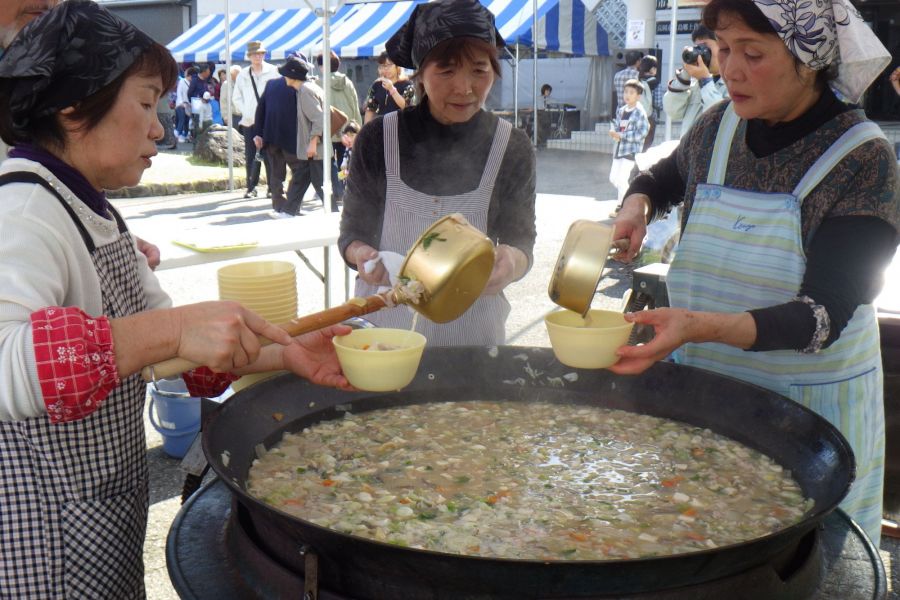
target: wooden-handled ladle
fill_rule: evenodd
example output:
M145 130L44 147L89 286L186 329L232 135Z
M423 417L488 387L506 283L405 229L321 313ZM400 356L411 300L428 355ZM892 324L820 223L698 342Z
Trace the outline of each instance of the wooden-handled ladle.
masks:
M399 284L384 292L363 298L353 298L341 305L294 319L277 326L292 336L310 332L395 305L406 304L432 321L439 323L452 321L464 313L481 294L490 276L494 261L493 244L484 234L472 226L461 215L448 215L437 221L424 232L408 252L399 272ZM200 366L186 359L174 358L145 367L141 372L147 382L174 376ZM263 345L272 343L268 339L260 338Z

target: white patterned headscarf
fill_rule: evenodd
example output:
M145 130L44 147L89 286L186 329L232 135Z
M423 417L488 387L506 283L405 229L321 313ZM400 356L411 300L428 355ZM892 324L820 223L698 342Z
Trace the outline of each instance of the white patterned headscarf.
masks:
M890 54L848 0L752 0L758 9L765 15L790 52L808 67L817 71L837 62L839 75L830 85L850 102L857 103L865 91L889 63L891 59Z

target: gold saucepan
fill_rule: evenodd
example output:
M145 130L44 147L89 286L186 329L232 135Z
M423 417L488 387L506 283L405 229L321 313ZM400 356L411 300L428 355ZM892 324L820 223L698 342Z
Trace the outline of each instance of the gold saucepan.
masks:
M584 317L588 312L609 255L629 247L629 239L613 240L614 226L610 223L585 220L577 220L571 224L559 254L548 288L548 293L551 300L558 305L576 312Z
M406 304L432 321L439 323L449 322L461 316L481 294L492 272L494 261L493 243L481 232L466 221L464 217L454 214L439 219L426 230L408 252L400 270L399 277L402 283L386 292L362 298L353 298L341 305L282 323L277 326L295 336L339 323L349 318L364 315L392 305ZM141 373L146 381L170 377L199 366L185 359L174 358L144 368ZM260 338L261 343L270 344L270 340Z

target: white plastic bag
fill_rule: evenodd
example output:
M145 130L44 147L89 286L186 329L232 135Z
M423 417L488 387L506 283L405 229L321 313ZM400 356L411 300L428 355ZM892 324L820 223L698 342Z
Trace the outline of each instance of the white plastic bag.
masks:
M663 219L655 221L647 226L647 233L642 245L639 260L641 266L656 263L671 263L674 255L680 234L680 208L675 208Z

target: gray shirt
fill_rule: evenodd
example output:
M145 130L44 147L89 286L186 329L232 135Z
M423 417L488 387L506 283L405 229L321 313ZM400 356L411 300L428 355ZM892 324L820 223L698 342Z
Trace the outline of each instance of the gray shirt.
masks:
M297 154L301 159L306 158L306 149L311 139L315 136L319 136L315 160L323 160L323 147L322 143L324 107L323 89L316 83L311 81L306 81L301 86L297 94L298 121Z

